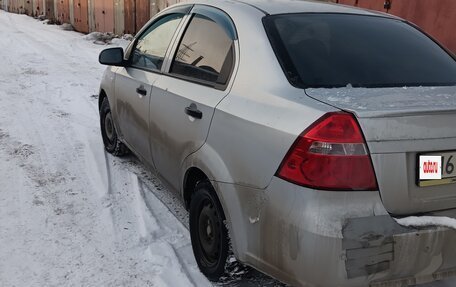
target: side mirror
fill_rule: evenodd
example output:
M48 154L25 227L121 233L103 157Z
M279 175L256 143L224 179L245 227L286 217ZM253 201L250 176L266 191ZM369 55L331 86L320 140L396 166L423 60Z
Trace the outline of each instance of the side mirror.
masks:
M99 62L104 65L117 66L125 66L124 56L124 52L122 48L118 47L114 47L116 48L109 48L102 51L99 56Z

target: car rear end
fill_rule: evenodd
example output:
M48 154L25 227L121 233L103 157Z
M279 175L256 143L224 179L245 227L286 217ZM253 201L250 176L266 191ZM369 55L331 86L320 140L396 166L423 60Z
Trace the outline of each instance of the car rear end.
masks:
M328 112L302 133L291 147L267 189L268 201L261 213L260 236L262 245L256 252L261 255L262 260L287 271L284 275L277 271L276 276L292 284L316 286L404 286L428 282L456 275L456 250L454 246L456 231L444 227L412 228L400 226L394 219L397 215L390 213L387 197L400 199L402 194L410 195L409 189L417 189L415 152L410 153L414 160L407 160L408 153L394 152L390 154L375 153L370 137L363 137L363 120L347 112ZM454 206L444 210L451 203L443 199L441 204L427 215L456 217ZM441 184L447 199L452 197L453 186ZM428 189L426 195L436 199L435 191ZM383 196L382 190L396 193ZM391 182L393 191L383 184ZM411 142L404 142L404 146L412 147ZM405 210L405 205L401 205L399 210ZM273 273L266 264L265 269ZM406 215L418 213L409 211ZM415 201L408 199L407 203Z
M454 244L456 237L456 231L442 227L410 228L401 226L385 211L378 192L321 191L300 187L279 178L274 178L267 190L268 200L261 212L259 224L259 248L252 248L252 256L248 259L253 265L294 286L406 286L430 282L456 275L456 255ZM456 217L454 210L437 212L433 215Z
M324 112L303 130L290 145L270 183L265 190L256 232L255 242L251 242L248 253L248 262L289 283L304 286L407 286L441 279L456 274L456 231L444 227L432 226L424 228L403 227L394 218L423 214L456 218L456 173L454 169L456 153L456 63L454 58L426 35L401 20L376 16L314 12L265 16L263 21L267 34L288 81L308 97L335 110ZM429 179L426 174L436 165L428 165L433 157L442 160L437 179ZM241 193L249 193L249 187L243 187ZM307 116L299 113L298 118Z

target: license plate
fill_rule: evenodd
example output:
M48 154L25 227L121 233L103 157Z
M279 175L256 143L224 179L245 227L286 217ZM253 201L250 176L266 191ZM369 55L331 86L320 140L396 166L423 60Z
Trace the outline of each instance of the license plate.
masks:
M432 153L420 154L418 161L418 185L422 187L449 184L456 183L456 151L452 151L448 152L440 152Z

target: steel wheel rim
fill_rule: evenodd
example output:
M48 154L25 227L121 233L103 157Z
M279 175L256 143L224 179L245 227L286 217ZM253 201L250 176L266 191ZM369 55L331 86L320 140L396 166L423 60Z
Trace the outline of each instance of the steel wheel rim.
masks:
M212 202L208 200L205 200L202 205L198 220L198 228L199 242L201 249L202 255L202 262L205 266L210 267L216 266L219 260L221 240L220 237L220 224L217 212Z
M105 117L104 126L105 133L108 140L111 144L113 142L115 135L115 131L113 123L112 116L110 112L108 112Z

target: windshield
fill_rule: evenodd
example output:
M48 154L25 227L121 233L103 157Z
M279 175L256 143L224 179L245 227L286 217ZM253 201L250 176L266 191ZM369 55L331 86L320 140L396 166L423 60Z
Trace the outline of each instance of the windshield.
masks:
M382 17L345 14L321 14L301 13L268 16L264 18L264 25L274 50L290 83L300 88L367 87L439 86L445 86L456 85L456 62L454 58L426 35L403 21Z

